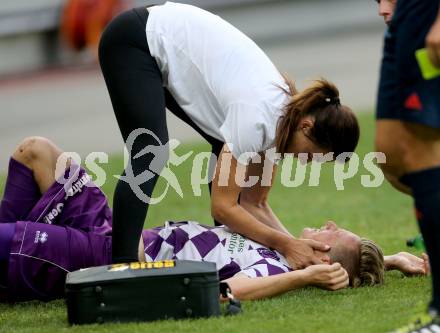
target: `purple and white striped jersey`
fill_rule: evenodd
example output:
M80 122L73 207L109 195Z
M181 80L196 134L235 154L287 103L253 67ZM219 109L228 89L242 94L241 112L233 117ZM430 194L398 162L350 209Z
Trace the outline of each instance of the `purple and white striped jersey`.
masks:
M279 253L229 230L226 226L214 227L205 226L193 221L186 222L166 222L164 226L148 230L144 230L142 234L146 259L148 261L172 259L185 260L207 261L216 263L219 273L220 281L229 278L241 272L250 277L257 277L273 275L287 272L292 270L283 256Z

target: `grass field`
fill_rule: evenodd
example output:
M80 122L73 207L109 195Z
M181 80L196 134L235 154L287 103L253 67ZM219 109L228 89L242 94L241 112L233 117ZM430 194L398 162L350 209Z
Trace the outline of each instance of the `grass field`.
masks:
M236 317L134 324L114 324L68 327L64 301L45 303L33 302L15 305L0 305L0 332L189 332L253 332L385 332L404 324L416 313L424 310L430 294L430 278L405 278L398 272L389 272L386 276L386 282L384 286L328 292L312 288L296 291L274 299L244 303L244 313ZM370 173L361 168L357 176L346 182L344 191L337 191L333 179L333 163L323 167L320 185L316 187L285 188L277 181L270 198L272 208L295 235L305 226L317 227L330 218L336 221L339 225L378 242L387 255L405 249L405 239L418 233L413 215L411 199L398 193L385 183L380 188L362 188L359 176ZM208 188L203 188L202 197L193 198L190 182L191 162L187 161L175 170L182 185L184 196L182 200L172 189L164 201L150 209L148 227L161 224L168 219L180 220L189 219L211 224ZM362 125L362 137L358 152L361 157L372 149L374 127L372 114L362 114L360 118ZM122 158L114 157L106 167L109 175L119 174L122 168ZM112 176L102 189L111 197L116 179ZM205 145L188 145L181 148L181 152L207 149ZM0 178L0 190L5 180ZM163 184L159 184L158 189L163 188Z

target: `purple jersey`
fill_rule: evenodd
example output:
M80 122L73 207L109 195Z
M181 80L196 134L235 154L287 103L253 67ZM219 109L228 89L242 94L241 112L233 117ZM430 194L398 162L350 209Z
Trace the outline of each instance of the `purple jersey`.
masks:
M279 253L229 230L227 227L210 227L201 225L196 222L189 221L176 223L168 222L162 227L143 231L144 249L147 261L173 259L186 260L207 261L216 263L220 279L223 280L231 277L238 273L242 273L250 277L257 277L273 275L291 271L285 258Z
M0 223L17 222L9 259L7 292L10 300L49 299L63 296L65 276L67 272L86 267L102 265L111 262L111 213L105 196L100 189L92 185L90 177L83 169L74 164L65 174L73 173L69 181L66 185L55 182L44 195L40 194L31 170L11 158L3 199L0 205Z

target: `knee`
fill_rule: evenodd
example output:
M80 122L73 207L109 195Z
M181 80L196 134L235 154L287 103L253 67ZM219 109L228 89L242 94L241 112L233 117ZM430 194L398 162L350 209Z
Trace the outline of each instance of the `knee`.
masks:
M28 137L23 140L19 145L12 157L16 160L24 164L29 167L31 167L32 163L40 157L44 152L49 150L51 145L49 140L45 138L41 137L33 136L35 137Z
M381 152L385 154L386 158L386 163L380 164L380 166L386 176L387 179L397 179L404 175L405 173L407 161L410 155L411 147L410 143L403 137L397 137L393 135L382 135L379 132L376 136L375 144L375 148L377 152Z
M379 126L376 135L376 150L384 153L387 159L385 164L381 165L383 172L398 179L407 173L429 168L440 166L440 133L436 130L430 129L424 126L409 124L404 125L384 127Z
M384 175L388 182L396 189L401 192L405 194L412 195L411 188L406 185L407 184L402 183L400 177L401 179L402 175L400 175L389 173L385 170L383 168Z

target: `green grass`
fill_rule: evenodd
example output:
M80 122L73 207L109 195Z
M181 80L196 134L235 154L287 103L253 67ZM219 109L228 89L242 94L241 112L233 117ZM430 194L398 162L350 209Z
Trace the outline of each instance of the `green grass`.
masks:
M192 332L331 332L385 332L404 324L416 313L424 310L430 294L430 278L404 278L400 273L391 272L386 274L386 282L384 286L328 292L312 288L291 292L281 297L268 300L244 303L244 314L233 318L220 318L197 320L173 321L138 324L114 324L68 327L64 301L45 303L33 302L15 305L0 305L0 332ZM270 200L272 208L291 231L296 234L305 226L321 226L323 222L330 218L336 221L339 225L378 242L386 254L405 249L405 239L418 234L412 211L412 200L398 193L385 183L380 188L363 188L360 183L360 175L369 173L362 168L356 177L346 182L344 191L337 191L333 179L333 163L324 166L319 187L302 186L297 188L282 187L278 178L271 194ZM209 208L209 193L207 187L203 188L202 197L193 197L190 182L192 162L188 161L175 169L185 194L182 200L171 188L164 202L150 208L148 226L160 225L167 219L179 220L190 219L211 224ZM358 152L362 156L373 149L374 122L372 114L362 114L360 118L362 126L362 137ZM114 156L106 167L109 175L119 174L122 169L122 159ZM185 145L180 148L181 153L191 150L199 151L208 149L206 145ZM111 198L116 179L111 176L103 188ZM0 176L0 190L5 181ZM158 185L158 191L163 187L163 183Z

